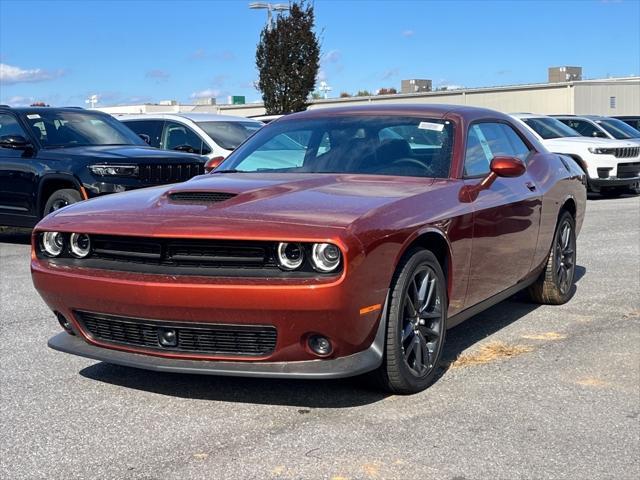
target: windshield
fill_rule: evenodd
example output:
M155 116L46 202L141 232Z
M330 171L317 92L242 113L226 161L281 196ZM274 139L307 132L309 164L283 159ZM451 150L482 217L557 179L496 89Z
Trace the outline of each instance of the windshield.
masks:
M123 145L137 145L148 146L145 142L132 131L117 120L110 116L105 114L79 110L78 112L53 110L39 110L35 112L25 114L24 118L29 125L33 134L37 138L44 148L54 148L88 146Z
M227 150L233 150L236 148L250 136L262 127L263 123L252 121L212 121L210 122L196 122L198 126L204 130L215 142L220 147Z
M347 173L448 178L454 131L453 123L444 120L393 116L383 117L362 116L358 115L327 118L275 122L263 128L232 154L227 159L216 171L316 173Z
M566 137L579 137L580 134L555 118L539 117L535 118L525 118L521 120L538 134L542 139L550 139Z
M600 119L595 121L616 139L631 139L640 138L640 132L621 120L610 118L612 119Z

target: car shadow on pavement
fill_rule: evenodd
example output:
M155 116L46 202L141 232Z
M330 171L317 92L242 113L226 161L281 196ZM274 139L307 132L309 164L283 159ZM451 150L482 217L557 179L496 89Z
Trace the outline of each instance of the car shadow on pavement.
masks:
M0 226L0 243L22 244L26 245L30 244L31 240L31 229L16 228L10 227L4 227Z
M299 413L307 413L304 408L343 408L367 405L384 399L390 394L371 388L363 378L351 378L339 380L296 380L213 376L154 372L119 366L100 362L79 371L83 377L113 385L181 398L256 404L296 406L300 408ZM540 306L527 300L526 293L520 293L481 313L449 331L442 362L443 366L437 377L436 382L445 374L449 364L462 352L474 344L517 320ZM585 267L576 266L576 282L586 273Z

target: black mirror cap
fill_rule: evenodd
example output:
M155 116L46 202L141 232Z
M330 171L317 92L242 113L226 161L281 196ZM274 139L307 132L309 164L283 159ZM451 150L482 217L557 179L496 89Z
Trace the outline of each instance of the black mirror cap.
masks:
M29 141L24 137L20 135L5 135L0 137L0 148L8 148L18 150L26 150L32 147Z

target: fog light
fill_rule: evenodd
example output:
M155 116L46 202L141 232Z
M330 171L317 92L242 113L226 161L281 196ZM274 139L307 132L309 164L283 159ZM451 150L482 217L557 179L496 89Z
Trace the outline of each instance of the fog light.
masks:
M312 351L318 355L323 356L329 355L332 351L332 346L330 341L325 337L318 335L314 335L308 338L308 343L309 347Z
M175 329L170 329L162 328L158 330L158 340L160 345L164 347L176 347L178 343L177 333Z
M601 168L597 168L597 172L598 176L600 179L604 179L609 178L611 169L613 168L608 168L605 167Z
M61 327L68 333L72 335L76 335L71 324L66 318L65 316L58 312L54 312Z

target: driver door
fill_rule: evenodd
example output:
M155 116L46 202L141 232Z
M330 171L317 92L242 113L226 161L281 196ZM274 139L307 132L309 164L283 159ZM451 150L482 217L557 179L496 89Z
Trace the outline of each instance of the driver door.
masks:
M465 306L470 307L499 293L516 284L530 273L537 242L541 209L541 196L529 173L525 173L519 177L509 178L498 177L488 189L482 190L472 202L473 212L473 231L469 281ZM489 172L490 161L497 156L509 156L519 158L526 163L533 151L509 124L501 122L483 122L472 124L469 128L465 158L465 185L476 186Z

